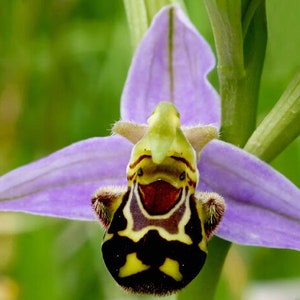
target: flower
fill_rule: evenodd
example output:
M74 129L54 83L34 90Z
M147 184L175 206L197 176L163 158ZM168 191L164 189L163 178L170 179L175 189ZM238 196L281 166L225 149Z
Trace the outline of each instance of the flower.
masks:
M135 54L123 92L121 104L121 120L144 124L158 102L165 100L172 101L180 112L182 124L187 126L212 124L220 127L220 101L218 95L205 77L214 66L214 57L208 45L179 8L170 6L165 8L157 15ZM200 174L199 190L217 192L225 198L227 208L222 222L217 231L217 235L227 240L240 244L282 248L300 249L300 190L283 176L261 160L239 148L218 139L209 143L202 152L198 166ZM110 185L126 185L126 166L130 157L132 144L120 136L115 135L107 137L95 137L71 145L44 158L3 175L0 179L0 211L19 211L51 216L82 220L96 220L89 200L96 189Z

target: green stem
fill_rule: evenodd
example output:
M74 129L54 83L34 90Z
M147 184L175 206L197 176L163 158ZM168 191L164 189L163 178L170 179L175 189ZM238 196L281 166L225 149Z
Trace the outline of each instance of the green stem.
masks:
M253 12L253 6L249 5L250 13L245 9L245 22L243 22L242 13L242 9L240 1L222 0L205 0L206 6L212 26L214 35L218 59L218 72L220 84L220 93L222 101L222 139L241 147L245 144L255 127L256 121L256 112L260 79L263 64L266 45L266 40L265 3L262 1L254 7L257 11Z
M236 124L239 123L239 119L241 116L239 112L239 102L244 101L245 97L243 94L243 84L245 76L243 48L243 36L241 22L241 4L237 1L204 0L211 23L214 36L218 60L218 73L220 85L220 93L222 101L222 138L227 141L236 144L241 144L242 137L239 137L240 134L236 132ZM247 131L243 127L243 132Z
M235 0L204 0L209 16L211 22L214 35L218 59L218 71L220 86L220 93L222 101L222 125L221 129L222 139L226 141L241 147L245 144L255 127L259 87L266 46L267 32L265 18L265 1L255 1L255 6L248 2L244 1L245 7L242 9L241 1ZM179 299L194 299L193 295L205 295L205 299L213 300L224 262L231 245L230 242L215 237L209 245L209 253L207 262L204 269L193 283L184 291L179 294Z

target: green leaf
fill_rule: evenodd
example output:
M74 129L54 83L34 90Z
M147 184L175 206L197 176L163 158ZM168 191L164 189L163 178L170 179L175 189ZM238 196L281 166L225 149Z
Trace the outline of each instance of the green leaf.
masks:
M284 92L276 104L270 112L264 119L254 132L246 144L244 149L266 161L270 161L273 159L300 134L300 72L299 70Z
M124 3L129 29L131 36L131 40L133 48L134 49L137 47L144 34L148 28L149 24L147 14L145 3L143 0L138 1L134 0L124 0Z

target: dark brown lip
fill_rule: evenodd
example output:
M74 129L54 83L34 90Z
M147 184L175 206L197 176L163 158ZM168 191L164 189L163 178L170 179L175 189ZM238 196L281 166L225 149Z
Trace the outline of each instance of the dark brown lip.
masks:
M161 215L165 214L173 208L178 202L180 198L181 194L182 188L177 188L165 181L161 180L158 180L146 185L139 184L139 191L141 199L143 206L147 212L151 215Z

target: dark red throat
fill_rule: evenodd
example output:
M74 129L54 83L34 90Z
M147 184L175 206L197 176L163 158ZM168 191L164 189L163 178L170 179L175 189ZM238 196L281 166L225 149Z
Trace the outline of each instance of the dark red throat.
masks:
M139 185L139 191L141 196L141 200L144 207L149 214L154 215L160 215L165 214L173 208L179 200L182 189L178 189L173 186L168 182L161 180L159 180L154 182L147 185Z

